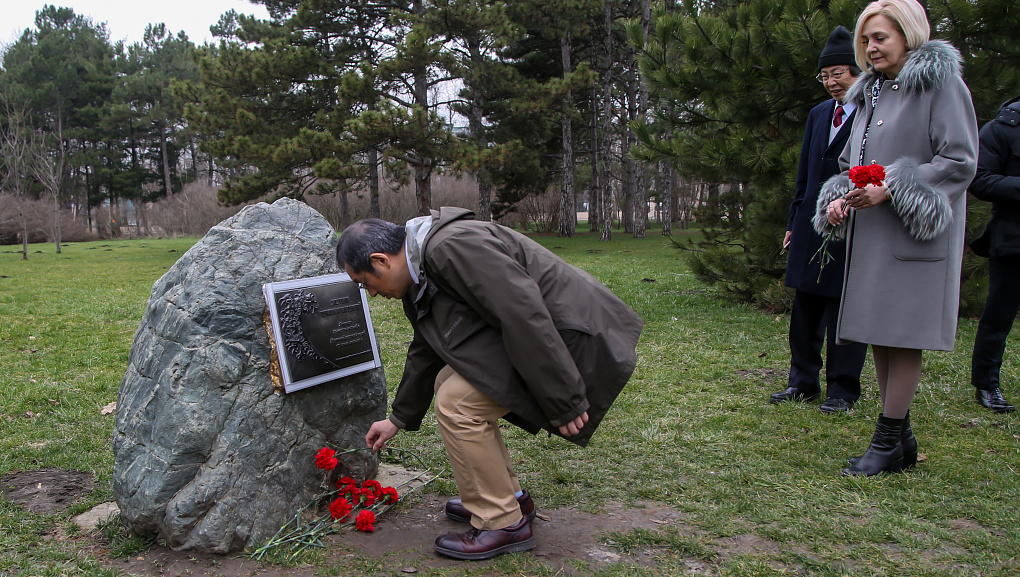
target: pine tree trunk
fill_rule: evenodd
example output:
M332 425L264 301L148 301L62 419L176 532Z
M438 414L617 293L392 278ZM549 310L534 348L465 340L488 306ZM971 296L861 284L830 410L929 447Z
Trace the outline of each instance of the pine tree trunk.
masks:
M351 217L349 203L348 192L345 187L340 193L341 209L341 230L345 230L351 223Z
M602 213L601 203L602 195L600 181L598 123L597 90L594 82L591 88L590 124L591 128L591 180L588 210L589 232L599 231ZM595 61L593 48L592 62L594 66Z
M636 160L631 160L634 175L633 202L635 208L633 230L633 237L638 238L645 238L648 223L647 192L647 179L644 165ZM632 127L634 122L645 116L648 106L648 95L647 88L640 80L638 66L634 62L631 68L631 77L632 89L636 94L636 104L633 108L628 127L629 150L634 150L638 144L636 135ZM650 23L650 7L649 0L637 0L639 8L643 43L647 41ZM636 49L632 46L629 50L632 59Z
M673 211L673 190L674 182L672 169L666 162L660 164L662 186L661 205L662 236L670 236L672 233Z
M601 194L600 206L602 211L600 240L606 242L610 241L612 237L612 228L614 220L614 207L611 166L610 147L613 132L612 80L612 14L613 0L606 0L604 4L604 47L605 55L602 78L603 86L603 96L602 100L603 112L603 122L602 141L598 144L601 148L602 165Z
M160 122L159 130L160 132L160 142L162 158L162 162L164 175L164 184L167 198L172 195L172 191L169 161L167 147L166 128L164 123Z
M379 193L379 169L378 152L374 147L368 151L369 173L370 205L370 214L372 218L380 218Z
M563 146L561 192L558 237L572 237L576 229L576 215L574 189L574 167L572 133L572 95L568 92L563 98L561 123ZM563 74L565 78L571 73L571 43L569 30L561 39L560 43Z
M487 141L483 120L486 102L482 90L476 88L471 91L472 95L469 118L469 127L470 137L474 144L480 151L486 149ZM477 219L487 222L491 221L491 199L492 191L491 178L487 168L483 166L472 172L478 184L478 208ZM478 37L473 37L468 42L468 49L470 61L475 68L475 74L484 69L485 61L480 42Z
M414 165L414 177L416 194L417 212L418 216L425 216L430 214L431 206L431 158L426 158L418 157Z

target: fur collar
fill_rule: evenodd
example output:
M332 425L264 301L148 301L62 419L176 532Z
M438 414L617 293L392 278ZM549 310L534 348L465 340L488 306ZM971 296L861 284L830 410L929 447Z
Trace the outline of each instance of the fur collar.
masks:
M958 50L948 42L940 40L929 40L908 53L907 60L897 78L901 86L913 94L920 94L941 88L950 77L962 75L963 58ZM870 86L881 74L869 68L869 71L861 75L847 92L847 100L854 102L863 103L865 99L865 87Z

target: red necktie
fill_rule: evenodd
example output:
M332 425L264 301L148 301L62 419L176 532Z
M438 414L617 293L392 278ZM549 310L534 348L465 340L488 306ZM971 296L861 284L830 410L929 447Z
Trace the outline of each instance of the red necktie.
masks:
M837 105L834 115L833 124L836 128L840 127L843 121L842 119L845 113L843 108L841 105Z

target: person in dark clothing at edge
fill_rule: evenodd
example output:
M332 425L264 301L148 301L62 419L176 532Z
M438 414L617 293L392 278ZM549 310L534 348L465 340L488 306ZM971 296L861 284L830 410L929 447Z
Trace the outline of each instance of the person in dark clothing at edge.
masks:
M847 90L862 72L856 67L851 31L840 25L831 33L818 61L818 79L832 98L813 108L809 114L799 163L795 197L792 203L784 245L789 250L785 285L796 290L791 317L789 336L791 363L787 388L771 395L770 403L798 400L814 400L819 396L823 343L827 343L825 363L826 397L819 409L824 413L844 412L850 410L861 394L860 379L868 346L861 343L836 344L836 329L845 263L846 241L831 241L827 249L834 259L820 271L820 258L815 257L823 239L814 229L811 222L821 184L833 175L840 174L839 157L850 135L857 110L855 103L844 101Z
M570 265L529 238L501 225L474 220L469 210L445 207L401 226L377 219L358 221L343 231L337 251L338 264L371 295L402 299L404 311L414 330L404 369L388 419L374 422L366 436L367 445L377 450L402 429L417 431L432 402L460 496L445 505L449 519L472 524L469 531L438 536L435 551L451 558L476 560L535 547L531 524L536 509L529 493L521 487L497 424L500 417L533 433L545 430L584 447L636 367L636 347L644 322L633 310L589 274Z
M972 356L971 379L977 402L982 406L998 413L1012 412L1015 408L1004 397L1000 387L1000 372L1007 338L1020 308L1020 125L1020 96L1003 103L996 118L983 126L979 133L979 150L977 172L969 190L977 198L992 203L992 216L983 234L970 245L975 253L989 258L989 292L978 327Z

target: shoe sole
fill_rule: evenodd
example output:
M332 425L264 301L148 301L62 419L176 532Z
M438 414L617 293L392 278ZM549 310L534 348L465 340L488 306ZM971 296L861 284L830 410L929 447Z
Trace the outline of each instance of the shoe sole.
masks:
M470 523L470 517L465 517L450 513L448 510L445 515L451 520L455 522L462 523ZM535 509L528 515L527 515L529 522L533 522L536 517L537 513L537 509Z
M819 398L819 395L812 396L798 396L790 398L784 398L780 399L772 398L769 399L770 404L779 404L787 402L808 402L816 400Z
M532 537L526 540L516 543L511 543L489 551L474 553L465 553L435 546L435 551L440 554L452 558L462 560L485 560L500 555L515 552L522 552L534 548L536 540Z
M904 463L902 459L895 461L890 467L881 470L873 474L868 474L862 470L856 470L852 467L849 467L841 471L841 476L856 477L867 477L876 476L882 473L898 473L904 471Z
M1013 405L1008 408L998 408L990 407L979 402L978 401L978 405L991 411L997 413L1002 414L1014 412L1015 408Z

